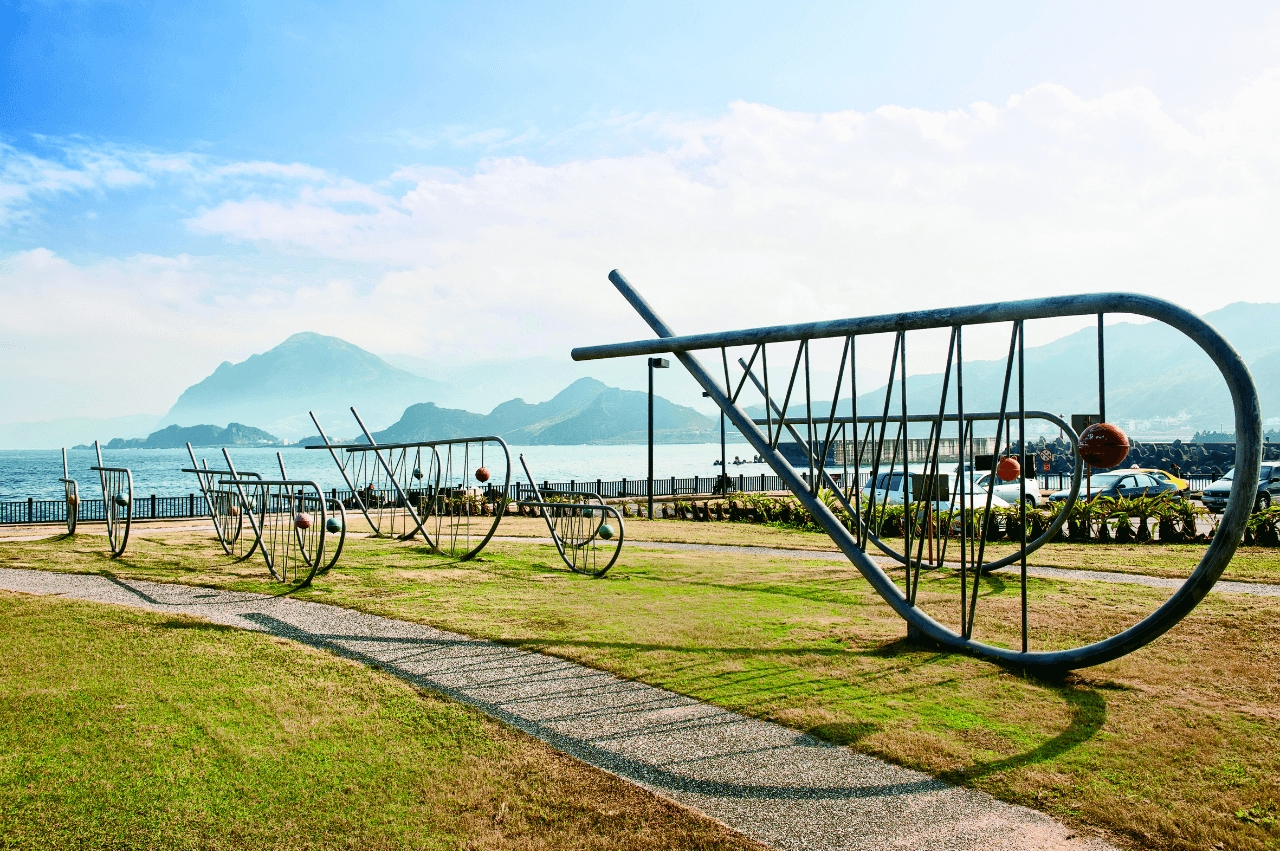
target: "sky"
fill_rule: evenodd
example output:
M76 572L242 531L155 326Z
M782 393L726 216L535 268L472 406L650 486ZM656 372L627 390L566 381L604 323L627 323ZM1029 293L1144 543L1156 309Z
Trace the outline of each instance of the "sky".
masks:
M466 364L537 363L530 401L544 399L558 380L588 373L637 390L646 382L643 361L573 366L571 347L652 336L606 281L619 267L681 333L1077 292L1119 290L1153 293L1203 313L1236 301L1275 301L1280 217L1280 15L1268 4L1088 3L280 3L0 2L0 371L6 378L0 423L165 412L181 392L225 360L239 361L304 330L336 335L377 353L415 355L449 377ZM669 375L667 396L703 405L689 379ZM1028 328L1029 342L1048 339L1075 326Z

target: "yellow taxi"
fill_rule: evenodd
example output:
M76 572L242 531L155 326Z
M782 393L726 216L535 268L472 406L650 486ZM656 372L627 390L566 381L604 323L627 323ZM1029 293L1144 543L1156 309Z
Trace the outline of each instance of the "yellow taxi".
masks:
M1191 484L1188 480L1175 476L1167 471L1153 468L1137 468L1137 471L1151 475L1161 481L1167 482L1173 485L1177 488L1179 493L1188 493Z

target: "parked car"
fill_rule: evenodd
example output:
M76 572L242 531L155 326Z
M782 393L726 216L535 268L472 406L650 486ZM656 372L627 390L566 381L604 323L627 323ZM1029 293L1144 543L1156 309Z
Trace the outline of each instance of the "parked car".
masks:
M994 494L1012 505L1016 505L1022 495L1021 485L1018 479L1007 482L1001 480L997 477L995 481ZM1025 497L1028 508L1038 507L1044 501L1036 477L1025 479ZM972 483L968 490L975 493L984 498L990 481L992 477L989 471L984 473L980 472L976 477L971 479Z
M902 472L884 472L877 477L875 491L876 504L901 505L904 501L904 490L906 478ZM966 496L965 502L972 508L984 508L986 504L986 493L985 488L976 492L970 491ZM992 498L991 506L997 508L1008 507L1009 502L999 496L999 489ZM950 510L951 500L947 499L934 500L942 510ZM958 488L952 493L952 498L958 497ZM920 497L913 493L910 498L914 501Z
M1179 493L1188 493L1190 489L1190 483L1188 480L1178 477L1167 471L1153 468L1140 468L1136 471L1147 474L1159 480L1168 482L1172 484L1177 488Z
M1258 488L1255 496L1253 510L1258 511L1265 510L1280 501L1280 465L1266 464L1261 466ZM1214 513L1220 513L1224 510L1232 488L1235 471L1234 467L1221 478L1204 489L1201 498L1205 508Z
M1091 475L1086 483L1082 483L1079 499L1092 499L1102 496L1107 496L1115 499L1145 496L1155 496L1166 493L1173 494L1178 492L1177 486L1167 481L1162 481L1147 473L1135 470L1121 470ZM1061 502L1066 500L1071 493L1067 488L1054 493L1050 497L1050 502Z

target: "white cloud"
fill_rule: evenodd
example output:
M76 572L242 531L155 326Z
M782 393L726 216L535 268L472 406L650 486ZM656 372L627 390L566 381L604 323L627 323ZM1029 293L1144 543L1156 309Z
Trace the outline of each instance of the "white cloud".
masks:
M1057 85L1040 85L1005 102L942 112L888 106L869 112L797 113L741 102L711 121L643 116L625 131L652 134L645 151L548 165L516 157L487 159L469 173L412 164L367 185L303 164L215 163L195 154L111 154L54 164L5 149L0 202L20 216L42 192L110 191L113 180L188 180L220 199L186 220L193 234L258 245L338 268L330 275L250 274L220 261L131 258L78 267L36 251L12 257L0 271L0 292L18 306L22 335L47 342L95 339L94 320L107 305L138 350L160 359L151 381L162 407L200 373L176 367L259 350L302 328L334 333L375 350L467 359L567 353L573 345L649 336L605 280L609 268L621 267L680 332L1084 291L1131 290L1156 294L1203 312L1236 300L1273 300L1280 207L1280 71L1249 80L1231 99L1198 116L1173 115L1144 87L1084 99ZM83 318L65 326L38 318L67 312ZM154 401L102 413L158 408Z

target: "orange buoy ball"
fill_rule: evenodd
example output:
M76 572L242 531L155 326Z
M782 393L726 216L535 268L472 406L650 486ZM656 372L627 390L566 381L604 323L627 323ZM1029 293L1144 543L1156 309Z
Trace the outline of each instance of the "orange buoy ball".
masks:
M230 516L235 517L240 516L240 507L236 505L231 505L228 512Z
M490 478L490 472L486 467L482 466L477 469L475 473L475 478L482 483L487 482Z
M1126 434L1115 424L1103 422L1088 426L1079 436L1079 454L1086 462L1095 467L1109 468L1120 464L1128 455L1130 444Z
M1000 460L997 466L996 474L1001 481L1008 482L1018 479L1021 474L1021 466L1017 458L1010 456L1006 456Z
M72 494L67 495L66 500L68 504L72 505L76 505L78 502L78 495Z
M312 518L307 512L301 512L296 515L294 522L296 528L305 530L311 527L312 523Z

